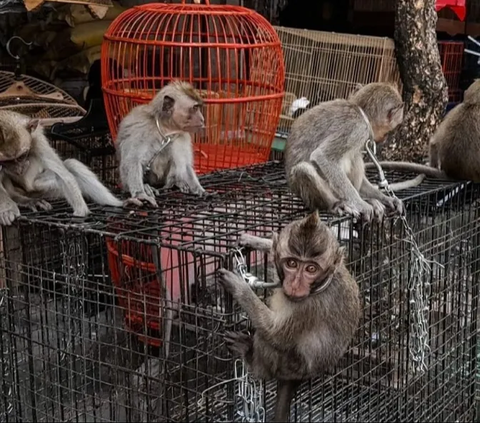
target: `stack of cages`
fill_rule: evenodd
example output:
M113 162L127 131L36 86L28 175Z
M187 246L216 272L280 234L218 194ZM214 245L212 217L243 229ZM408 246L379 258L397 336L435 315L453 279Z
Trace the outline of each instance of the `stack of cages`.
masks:
M393 40L385 37L363 36L348 34L342 34L275 26L275 28L281 40L285 64L285 93L279 125L277 130L278 136L285 136L290 132L290 128L296 116L307 107L313 107L321 102L342 98L347 98L357 84L366 84L374 82L389 82L395 85L401 90L402 86L395 55Z
M249 329L249 320L218 283L217 268L234 268L238 235L243 231L266 237L307 213L300 201L288 191L282 164L273 162L242 169L217 172L201 177L205 189L218 192L209 198L196 198L176 192L162 192L158 210L127 211L91 206L93 214L89 219L76 220L64 203L54 203L54 213L24 214L12 228L4 228L5 246L2 257L0 287L1 421L75 421L80 422L141 421L239 421L246 417L257 421L270 420L276 391L274 381L257 381L245 376L241 362L232 358L225 345L225 331ZM303 383L292 406L291 421L473 421L480 239L478 185L427 180L418 187L403 192L408 218L420 250L430 264L420 282L429 294L422 299L410 284L412 273L416 273L411 244L400 219L364 226L346 219L321 214L346 248L348 266L360 286L363 313L356 335L341 362L326 375ZM423 312L426 318L424 373L415 373L409 349L419 340L414 336L417 318ZM270 256L243 249L249 271L268 283L275 277ZM393 174L386 174L391 182L398 180ZM263 299L268 291L260 290L257 294Z

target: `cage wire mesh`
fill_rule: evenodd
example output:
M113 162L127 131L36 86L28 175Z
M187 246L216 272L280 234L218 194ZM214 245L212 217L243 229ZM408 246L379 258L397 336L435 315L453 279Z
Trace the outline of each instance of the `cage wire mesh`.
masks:
M238 381L234 380L235 364L224 343L224 331L248 328L247 318L218 285L216 270L221 267L233 268L232 251L242 230L264 237L307 213L300 201L288 191L282 164L272 162L247 168L218 172L202 177L203 186L218 193L207 200L171 191L162 192L159 210L126 211L92 205L92 217L76 220L63 202L54 203L54 212L26 213L13 228L4 228L5 246L1 265L0 315L1 382L0 421L71 421L86 422L119 421L238 421L243 404L237 393ZM442 266L434 265L425 278L432 284L428 304L428 342L431 350L426 359L427 370L423 375L413 374L408 349L411 325L411 300L407 286L412 264L401 224L393 220L362 228L348 219L321 214L346 247L348 264L361 288L363 315L354 341L341 362L324 377L304 382L292 406L292 421L472 421L474 409L479 250L478 185L427 180L418 187L402 192L408 211L408 218L424 255ZM270 259L263 254L245 251L249 270L263 280L272 282L274 274ZM268 382L260 389L268 419L271 415L275 394L274 383ZM391 182L401 179L391 172L386 175Z
M281 40L285 64L285 96L283 100L280 120L277 131L281 135L285 135L290 131L290 127L297 113L309 102L307 106L312 107L323 101L327 101L339 98L346 98L358 83L365 84L373 82L391 82L401 88L401 82L395 56L393 40L385 37L363 36L292 28L276 26L275 28Z

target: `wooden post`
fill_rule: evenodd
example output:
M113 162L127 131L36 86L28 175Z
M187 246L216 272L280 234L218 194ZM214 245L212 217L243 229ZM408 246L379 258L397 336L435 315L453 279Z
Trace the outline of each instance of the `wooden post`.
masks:
M447 85L442 70L437 41L436 30L437 16L435 8L435 0L396 0L395 31L396 54L400 73L403 84L403 94L406 110L403 124L392 134L389 141L382 150L382 158L390 160L401 160L424 161L428 154L428 143L431 136L441 121L443 116L448 97Z

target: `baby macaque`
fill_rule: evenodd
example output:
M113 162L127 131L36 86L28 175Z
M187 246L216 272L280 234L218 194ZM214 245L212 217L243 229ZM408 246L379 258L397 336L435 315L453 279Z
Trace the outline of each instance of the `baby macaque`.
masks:
M302 199L307 207L312 210L324 210L339 214L348 214L369 221L375 218L381 220L385 212L403 213L403 205L400 200L387 196L369 182L365 174L362 154L367 140L372 139L377 143L383 142L389 132L395 129L403 120L403 102L396 88L386 83L372 83L357 89L347 100L339 99L322 103L303 113L293 124L287 142L285 152L285 163L287 180L292 191Z
M185 82L173 81L161 89L149 104L135 107L120 123L116 144L119 161L119 172L123 189L130 193L129 203L139 206L146 202L156 207L157 203L154 197L157 191L153 186L162 186L169 188L176 186L183 192L201 195L205 192L198 179L193 167L193 152L190 132L195 132L205 127L204 117L201 110L204 101L191 85Z
M254 329L253 336L242 333L227 333L225 339L231 351L244 359L251 372L258 378L267 379L277 378L277 397L275 411L275 422L287 422L290 415L290 404L296 389L303 380L322 375L327 370L336 364L344 354L358 326L361 308L357 283L345 267L343 251L333 233L320 219L316 211L303 219L292 222L270 240L244 234L240 238L240 245L272 253L281 285L269 299L269 306L265 305L242 278L236 274L224 269L219 270L219 281L248 315Z
M409 172L417 172L434 178L445 179L468 180L476 183L480 182L480 80L475 80L465 92L463 102L448 113L431 138L429 145L429 166L421 164L406 162L380 162L381 168Z
M18 205L33 208L39 207L45 210L51 210L51 205L45 200L50 199L65 198L73 208L73 215L82 217L87 216L90 212L82 194L99 204L119 207L123 205L122 201L114 197L112 193L99 181L95 174L79 161L72 159L62 161L49 143L38 120L12 111L0 111L0 173L1 177L0 196L0 225L10 225L20 214Z

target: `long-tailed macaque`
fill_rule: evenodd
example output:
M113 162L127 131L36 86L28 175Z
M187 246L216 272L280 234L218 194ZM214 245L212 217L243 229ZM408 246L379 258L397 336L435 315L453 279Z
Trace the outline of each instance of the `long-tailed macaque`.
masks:
M447 114L431 138L429 144L429 165L406 162L398 162L383 161L379 164L385 169L409 172L417 172L434 178L445 179L468 180L476 183L480 182L480 80L475 80L464 93L464 100Z
M130 203L140 206L145 202L157 207L155 198L156 190L153 186L162 186L169 188L176 186L183 192L201 195L205 192L198 179L193 167L193 157L192 142L190 132L195 132L205 127L204 117L201 110L203 100L191 85L185 82L173 81L161 89L149 104L135 107L120 123L116 144L119 161L119 170L121 182L124 189L130 193Z
M56 152L50 145L37 119L32 119L24 115L10 111L0 111L0 164L1 168L0 201L0 224L9 225L21 214L17 205L48 210L52 207L46 200L50 199L65 198L73 209L73 215L83 217L89 214L89 209L82 195L89 197L96 203L118 207L122 206L123 202L115 197L98 179L94 173L79 161L72 159L62 161Z
M265 305L241 277L225 269L219 271L219 281L250 318L254 331L253 335L242 333L227 333L225 339L231 351L245 360L251 372L258 378L277 379L277 397L275 411L275 422L287 422L290 415L290 404L297 387L302 381L322 374L337 363L344 354L358 326L361 306L358 285L345 266L343 250L332 232L320 219L316 211L305 218L292 222L270 240L244 234L240 237L240 245L272 253L281 285L269 299L269 306Z
M396 88L387 83L372 83L357 89L347 100L340 99L322 103L303 113L293 124L286 144L285 155L285 163L287 180L292 191L302 199L308 208L329 211L340 214L349 214L369 221L373 218L381 219L386 211L394 213L403 213L403 205L400 200L387 196L369 182L365 174L362 154L367 140L372 139L376 142L382 142L388 133L397 127L403 120L403 102ZM394 190L399 188L392 185Z

